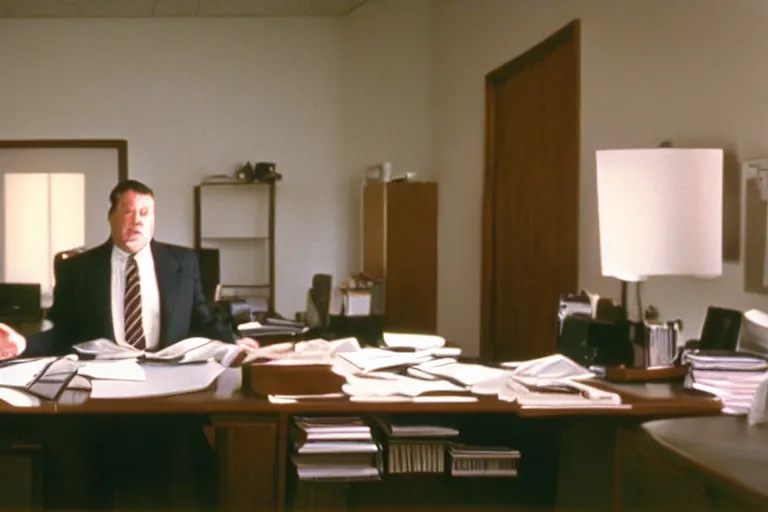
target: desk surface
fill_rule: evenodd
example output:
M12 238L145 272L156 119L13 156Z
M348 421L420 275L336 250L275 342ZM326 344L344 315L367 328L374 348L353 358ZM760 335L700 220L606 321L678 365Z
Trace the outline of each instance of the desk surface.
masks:
M685 459L704 472L719 480L725 480L750 493L764 500L768 500L768 426L748 426L745 417L726 416L703 418L682 418L670 420L659 420L646 423L642 428L659 443Z
M582 416L591 415L641 417L670 417L720 414L721 403L709 395L688 390L672 384L611 384L600 382L599 386L619 392L629 408L613 409L521 409L517 404L500 401L493 397L480 397L478 402L450 403L359 403L346 400L305 401L295 404L274 404L263 398L248 396L240 391L240 370L230 368L221 375L211 389L201 392L158 398L125 399L117 400L90 400L87 392L67 391L57 403L46 403L39 407L30 408L14 407L0 401L0 413L23 413L42 414L59 413L96 414L129 413L253 414L302 413L306 414L335 412L363 413L367 412L388 413L422 412L427 413L509 413L525 417Z

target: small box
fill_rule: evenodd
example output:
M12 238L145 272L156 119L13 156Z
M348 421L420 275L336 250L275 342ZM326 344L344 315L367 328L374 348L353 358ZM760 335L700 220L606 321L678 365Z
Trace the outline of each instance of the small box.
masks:
M243 365L242 370L242 391L249 393L263 396L272 395L316 395L342 392L342 386L347 382L343 376L333 372L331 364L283 364L267 362Z

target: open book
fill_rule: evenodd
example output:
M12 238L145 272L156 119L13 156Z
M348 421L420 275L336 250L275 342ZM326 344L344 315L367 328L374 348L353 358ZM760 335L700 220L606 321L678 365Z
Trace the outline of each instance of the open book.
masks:
M76 353L80 359L112 360L127 359L138 359L144 362L181 364L200 363L213 360L225 366L235 366L241 364L246 364L259 360L270 360L278 358L282 353L293 350L293 343L284 343L271 345L257 349L246 349L234 344L201 337L190 337L156 352L150 352L118 344L110 340L101 338L81 343L73 346Z

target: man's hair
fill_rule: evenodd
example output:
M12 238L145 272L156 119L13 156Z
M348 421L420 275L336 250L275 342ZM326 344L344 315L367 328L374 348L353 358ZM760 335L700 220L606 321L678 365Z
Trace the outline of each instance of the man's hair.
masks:
M125 180L118 183L112 190L109 197L110 205L109 214L111 215L117 207L123 194L129 191L132 191L138 194L147 195L154 197L154 193L153 190L143 183L136 180Z

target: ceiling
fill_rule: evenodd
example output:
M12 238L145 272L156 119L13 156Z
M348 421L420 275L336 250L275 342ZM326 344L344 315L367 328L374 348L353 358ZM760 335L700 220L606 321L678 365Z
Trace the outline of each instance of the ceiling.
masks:
M0 0L0 18L47 18L102 17L137 18L148 17L262 17L285 16L343 16L370 0Z

